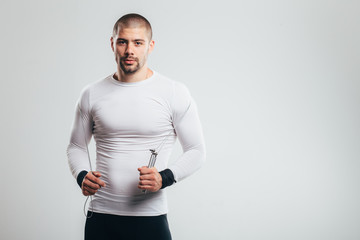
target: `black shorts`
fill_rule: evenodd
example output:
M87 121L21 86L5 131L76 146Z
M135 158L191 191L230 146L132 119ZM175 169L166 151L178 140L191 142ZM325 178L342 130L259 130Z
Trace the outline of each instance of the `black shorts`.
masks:
M160 240L171 240L171 234L168 226L167 215L153 216L122 216L92 212L88 211L88 217L92 214L92 218L87 218L85 226L85 240L149 240L153 239Z

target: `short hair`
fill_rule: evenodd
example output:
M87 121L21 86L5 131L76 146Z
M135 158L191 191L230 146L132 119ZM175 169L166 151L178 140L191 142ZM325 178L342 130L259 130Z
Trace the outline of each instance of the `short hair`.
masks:
M113 37L115 37L118 33L121 27L127 28L144 27L146 28L148 34L149 40L152 40L152 28L150 22L144 17L138 14L134 13L129 13L131 14L127 14L118 19L113 28Z

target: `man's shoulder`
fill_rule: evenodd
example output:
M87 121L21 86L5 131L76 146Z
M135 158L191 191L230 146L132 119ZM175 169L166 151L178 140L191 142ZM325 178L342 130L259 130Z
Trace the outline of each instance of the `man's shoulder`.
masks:
M94 81L84 86L81 92L81 98L85 98L89 100L89 102L93 102L94 100L98 99L99 96L102 96L108 92L109 92L111 85L110 80L112 76L113 75L109 75L109 76Z
M88 84L83 88L86 89L90 89L100 87L106 85L108 85L110 80L111 80L112 76L112 75L112 74L93 81Z
M106 86L108 86L111 79L112 75L108 75L110 76L105 77L95 80L94 81L89 83L83 87L82 92L91 92L102 89L103 88Z
M166 83L171 84L175 81L174 80L170 78L169 77L162 74L158 72L154 71L154 76L158 82L162 83Z
M191 95L185 83L181 82L182 81L175 80L160 74L157 74L160 85L156 87L163 90L161 91L166 93L169 98L174 112L180 112L185 111L188 107L191 101Z
M187 89L186 85L182 82L178 80L171 78L160 73L156 72L155 74L156 74L157 79L160 84L166 85L174 89Z

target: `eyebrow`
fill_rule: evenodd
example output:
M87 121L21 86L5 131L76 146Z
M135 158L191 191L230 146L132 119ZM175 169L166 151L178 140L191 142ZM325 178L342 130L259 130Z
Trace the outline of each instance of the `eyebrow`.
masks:
M135 39L131 41L137 42L138 41L145 42L145 40L143 39ZM118 38L117 41L129 41L129 40L122 38Z

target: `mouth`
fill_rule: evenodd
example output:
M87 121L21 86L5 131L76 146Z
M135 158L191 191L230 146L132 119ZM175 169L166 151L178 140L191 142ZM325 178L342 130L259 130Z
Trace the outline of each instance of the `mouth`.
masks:
M131 58L125 58L124 61L125 64L130 65L134 64L136 62L135 59Z

